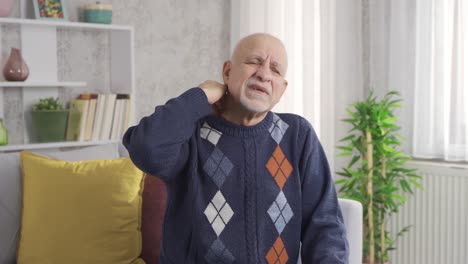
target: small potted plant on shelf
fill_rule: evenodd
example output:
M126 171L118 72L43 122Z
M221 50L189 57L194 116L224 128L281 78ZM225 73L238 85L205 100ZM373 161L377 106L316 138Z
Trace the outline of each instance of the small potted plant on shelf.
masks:
M65 141L65 135L67 124L68 114L68 110L64 109L63 104L56 98L50 97L41 99L37 103L33 105L32 110L32 126L37 142L43 143L46 142L56 142Z
M348 109L349 118L342 120L352 126L348 136L340 140L346 145L338 147L343 151L338 155L351 157L347 166L337 173L345 177L335 182L339 187L339 191L342 197L359 201L364 206L363 231L363 262L368 264L381 263L388 263L389 251L395 249L395 243L398 237L408 231L409 227L405 227L393 237L391 237L387 223L391 215L398 212L399 207L404 204L407 199L401 194L406 193L413 193L413 187L422 188L419 181L421 177L416 174L415 170L407 168L404 164L412 159L398 150L402 137L396 132L401 128L395 123L398 119L394 113L394 109L400 106L401 99L394 99L398 92L389 92L382 100L378 100L372 93L364 100L352 105L352 109Z

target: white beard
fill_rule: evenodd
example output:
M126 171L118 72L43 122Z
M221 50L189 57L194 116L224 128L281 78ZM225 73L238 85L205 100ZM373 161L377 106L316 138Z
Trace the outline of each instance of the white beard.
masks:
M250 112L255 113L263 113L269 111L268 105L265 103L261 104L255 103L245 95L241 95L240 98L240 102L242 106Z

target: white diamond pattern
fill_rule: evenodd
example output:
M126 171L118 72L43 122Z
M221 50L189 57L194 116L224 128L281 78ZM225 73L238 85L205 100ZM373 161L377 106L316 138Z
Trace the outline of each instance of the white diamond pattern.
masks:
M221 210L222 207L226 201L224 197L220 191L218 191L214 197L213 196L212 202L215 207L217 211Z
M200 130L200 137L207 140L216 146L218 142L222 135L223 134L219 131L215 129L214 129L205 122Z
M226 201L224 197L220 191L218 191L210 203L207 207L204 212L213 229L217 235L219 238L219 236L233 216L234 214L232 209Z
M208 263L213 264L230 264L234 262L235 258L222 242L219 237L235 213L227 202L220 189L229 174L233 168L233 165L229 159L216 146L222 136L221 132L213 128L205 122L200 129L200 137L212 143L215 147L213 151L205 163L203 169L211 178L218 188L218 190L204 211L205 216L216 234L218 238L215 240L205 256Z

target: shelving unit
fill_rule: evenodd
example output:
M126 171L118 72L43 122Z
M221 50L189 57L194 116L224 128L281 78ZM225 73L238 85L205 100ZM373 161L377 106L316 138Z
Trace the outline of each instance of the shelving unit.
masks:
M28 19L18 18L0 18L0 25L15 25L19 27L22 56L28 64L30 74L26 82L0 82L0 104L3 108L3 87L17 87L22 90L23 120L25 126L23 144L0 146L0 152L27 149L58 148L104 144L112 141L67 142L47 143L38 144L31 141L30 128L31 121L30 110L33 103L37 102L39 98L50 97L58 97L60 89L74 87L84 87L88 84L86 80L58 80L57 35L57 30L96 30L109 33L110 69L110 82L111 92L125 93L130 94L131 106L131 113L134 113L134 31L132 26L111 25L76 22ZM2 109L0 109L0 115L4 115ZM133 123L133 114L130 122Z

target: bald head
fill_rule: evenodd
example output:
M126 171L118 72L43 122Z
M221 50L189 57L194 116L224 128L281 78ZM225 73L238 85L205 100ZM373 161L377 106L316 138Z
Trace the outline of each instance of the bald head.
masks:
M263 115L270 110L277 103L287 87L287 82L285 78L287 67L287 57L285 48L282 42L274 36L267 34L261 33L247 36L239 41L234 50L230 61L226 61L223 66L223 76L224 82L227 86L230 97L234 101L241 112L246 111L251 114L258 114Z
M260 45L265 46L270 49L276 49L278 56L276 63L280 66L283 73L283 77L286 74L288 63L286 50L281 40L272 35L265 33L256 33L247 36L239 40L233 51L231 56L231 60L235 63L242 59L244 55L250 51L255 47Z

